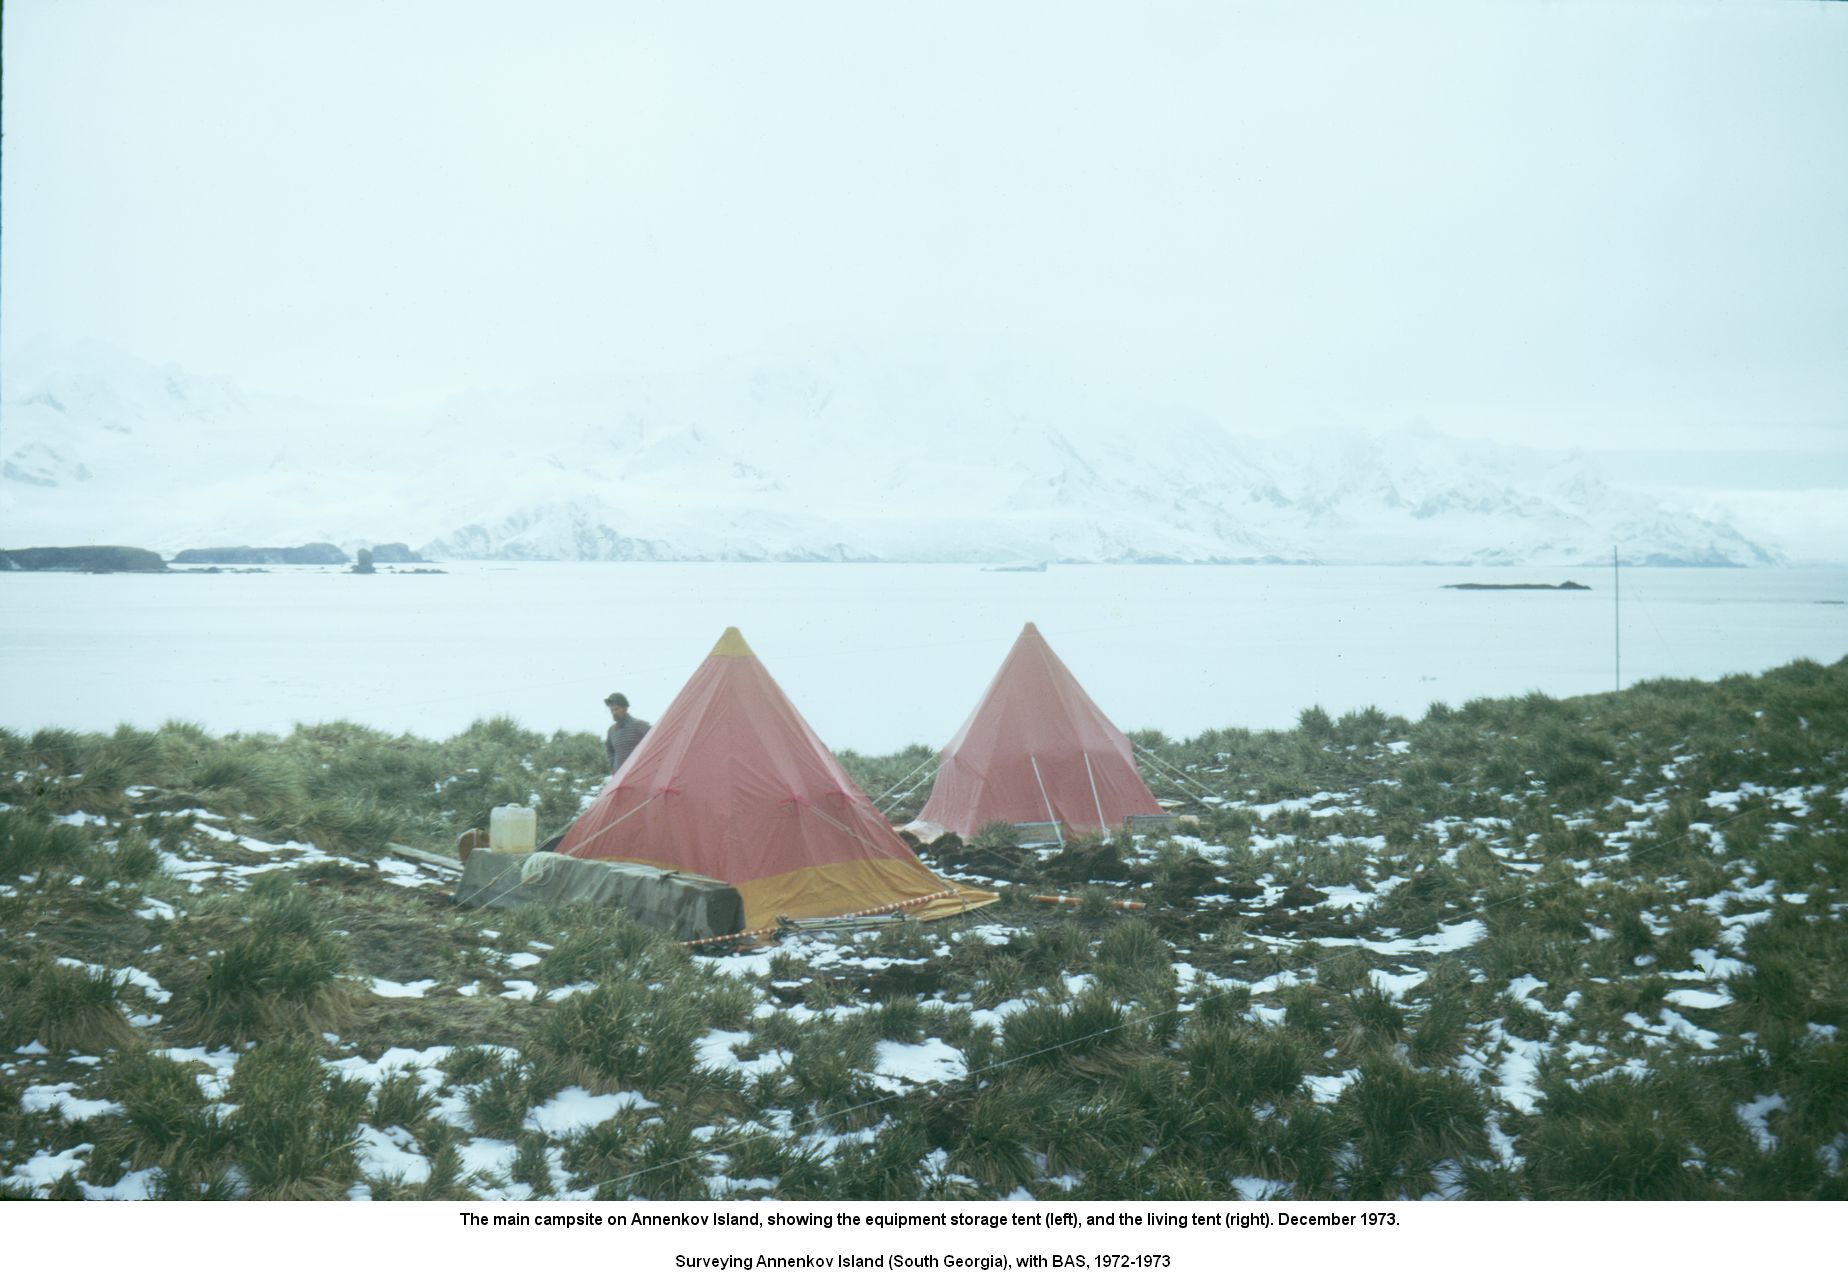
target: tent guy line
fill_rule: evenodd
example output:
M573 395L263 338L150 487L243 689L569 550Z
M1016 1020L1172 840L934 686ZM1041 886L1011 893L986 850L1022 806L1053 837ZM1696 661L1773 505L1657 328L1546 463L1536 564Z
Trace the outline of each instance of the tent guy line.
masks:
M1190 783L1208 798L1230 804L1230 798L1211 789L1192 776L1140 744L1133 744L1137 753L1149 760L1160 769L1168 772L1157 774L1165 777L1192 800L1200 801L1200 796L1186 790L1182 783Z
M906 774L884 793L874 800L874 805L882 812L890 812L884 807L886 801L897 793L925 769L933 764L938 758L937 753L933 752ZM927 779L919 778L920 783ZM934 773L929 777L934 777Z

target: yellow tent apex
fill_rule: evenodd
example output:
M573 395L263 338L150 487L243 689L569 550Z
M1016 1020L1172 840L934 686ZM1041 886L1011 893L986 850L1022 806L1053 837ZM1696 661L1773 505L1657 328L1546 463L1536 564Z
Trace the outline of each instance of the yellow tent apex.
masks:
M753 657L753 652L745 641L737 627L733 626L727 628L710 653L709 657Z

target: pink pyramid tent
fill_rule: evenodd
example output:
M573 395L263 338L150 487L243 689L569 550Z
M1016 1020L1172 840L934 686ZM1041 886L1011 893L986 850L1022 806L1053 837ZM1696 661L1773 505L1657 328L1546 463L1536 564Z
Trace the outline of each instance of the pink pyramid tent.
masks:
M919 817L967 837L987 822L1056 823L1069 832L1096 832L1121 827L1131 815L1161 815L1163 811L1138 773L1129 739L1111 723L1049 647L1034 624L1028 622L970 717L944 750L930 798Z
M941 880L920 863L791 704L735 628L729 629L593 803L569 829L557 851L574 857L619 859L710 876L734 885L742 895L747 931L771 926L778 917L817 918L900 908L924 918L938 918L992 902L995 896Z

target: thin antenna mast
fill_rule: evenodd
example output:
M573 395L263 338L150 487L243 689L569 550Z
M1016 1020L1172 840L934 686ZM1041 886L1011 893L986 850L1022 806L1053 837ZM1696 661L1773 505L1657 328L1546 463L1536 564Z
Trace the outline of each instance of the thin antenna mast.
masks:
M1621 692L1621 648L1620 625L1620 603L1618 585L1618 549L1614 544L1612 557L1613 567L1613 632L1614 654L1614 690Z

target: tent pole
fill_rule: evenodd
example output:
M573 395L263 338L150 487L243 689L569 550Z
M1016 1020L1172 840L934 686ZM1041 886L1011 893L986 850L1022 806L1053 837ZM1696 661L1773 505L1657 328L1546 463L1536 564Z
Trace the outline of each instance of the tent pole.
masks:
M1030 759L1048 816L1048 820L1052 824L1058 844L1063 848L1064 844L1062 829L1050 803L1037 762L1037 758L1030 753Z
M1083 757L1099 822L1100 832L1108 842L1110 829L1104 817L1092 767L1087 752L1080 752Z

